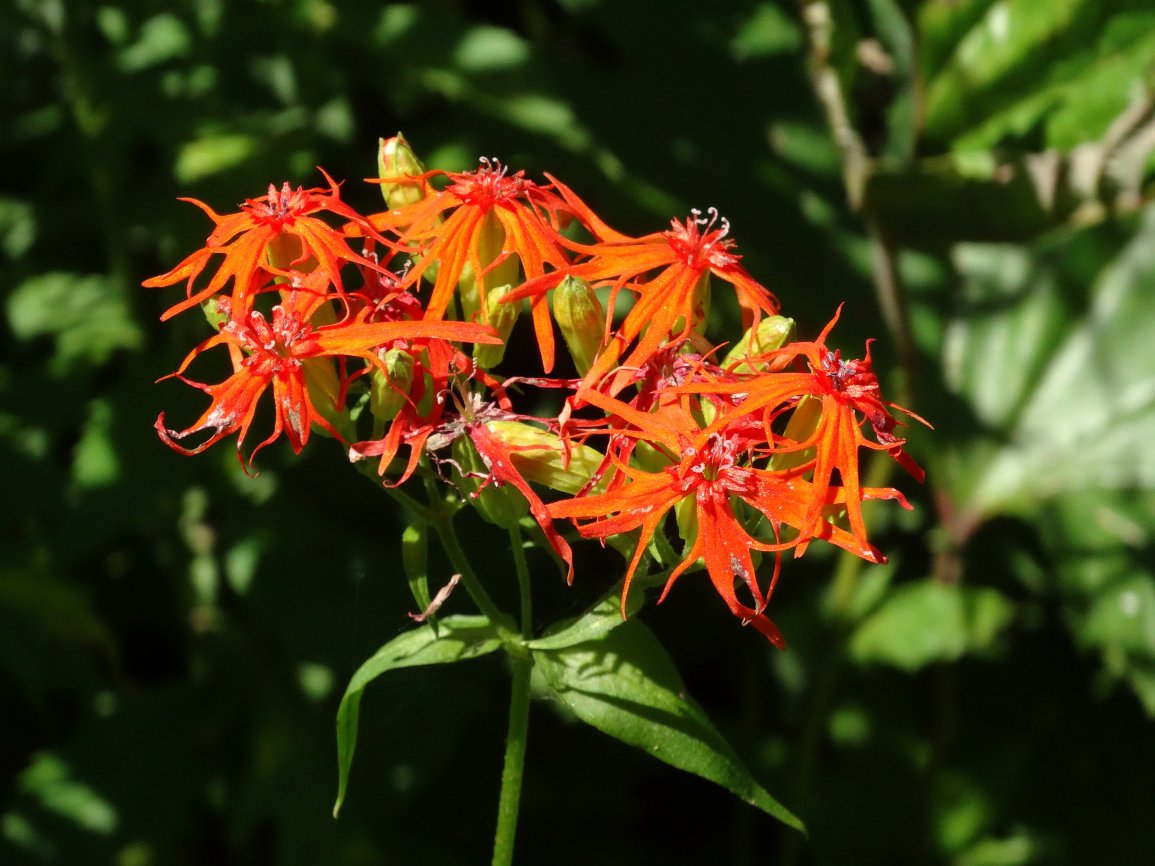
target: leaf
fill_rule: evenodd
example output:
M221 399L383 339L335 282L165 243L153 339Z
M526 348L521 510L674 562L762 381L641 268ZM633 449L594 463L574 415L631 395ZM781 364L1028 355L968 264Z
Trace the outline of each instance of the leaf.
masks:
M624 621L618 596L616 592L600 601L585 614L575 620L540 638L529 641L526 645L533 650L556 650L563 649L599 638L611 630L622 625ZM644 595L639 591L628 597L626 615L631 616L642 608Z
M1151 569L1149 551L1152 533L1149 516L1155 508L1155 492L1151 491L1103 492L1094 497L1062 497L1040 515L1040 530L1055 559L1067 620L1081 646L1098 651L1109 679L1126 681L1136 693L1148 714L1155 717L1155 571Z
M501 645L496 629L484 616L458 616L440 619L437 633L428 625L403 633L383 646L359 668L352 678L341 701L337 715L337 738L339 775L337 796L333 811L335 818L339 812L345 796L357 737L360 702L366 685L386 672L402 668L457 662L479 657L497 650Z
M968 653L988 649L1013 618L1013 604L993 588L923 581L897 587L876 611L865 619L852 636L849 646L851 655L857 662L889 664L907 671L914 671L930 663L953 661Z
M664 648L639 620L634 619L590 641L554 650L536 650L533 657L549 688L578 718L606 734L641 749L668 764L719 784L750 804L794 828L804 832L802 822L767 792L753 777L699 706L686 696L681 678Z
M7 311L10 326L17 339L26 340L45 335L55 336L57 350L51 366L54 374L65 374L77 363L83 362L96 366L103 365L116 350L140 348L143 338L124 297L112 279L104 275L82 275L64 272L52 272L27 279L14 289L8 300Z
M955 261L966 283L967 304L948 332L944 367L948 386L964 400L985 431L952 451L943 467L956 502L968 521L1000 514L1027 514L1050 497L1081 491L1155 485L1155 353L1150 351L1150 323L1155 304L1155 207L1146 208L1133 236L1119 249L1115 240L1088 231L1063 233L1035 246L1030 253L1011 247L962 247ZM1090 297L1075 302L1057 293L1062 285L1073 291L1091 281Z
M987 149L1009 138L1027 138L1042 124L1044 146L1067 149L1079 143L1099 138L1155 68L1155 11L1147 3L1063 0L1041 3L1030 0L1005 0L995 3L924 3L920 19L923 71L926 80L925 131L931 139L954 150Z

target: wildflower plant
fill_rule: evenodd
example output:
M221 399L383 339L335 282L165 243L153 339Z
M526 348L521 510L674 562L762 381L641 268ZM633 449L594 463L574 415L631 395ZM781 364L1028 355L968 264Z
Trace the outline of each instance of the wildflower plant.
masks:
M514 678L493 862L510 863L519 805L531 689L568 707L578 718L677 767L714 781L788 825L802 826L750 773L700 709L667 674L674 667L653 635L634 617L648 588L662 586L659 602L686 576L701 572L736 619L784 651L788 639L770 617L785 555L799 557L819 541L871 562L886 561L869 539L862 504L871 499L908 504L898 489L862 483L861 455L880 450L922 480L898 432L907 413L884 400L869 353L850 361L828 343L838 315L812 340L799 340L775 297L745 270L728 222L713 210L672 219L667 229L634 238L609 227L573 190L548 174L540 183L487 157L469 172L426 171L401 135L379 143L377 179L387 208L362 216L327 174L324 188L273 187L226 216L195 200L215 225L204 246L145 286L186 288L162 318L202 308L214 332L170 375L207 393L210 403L190 426L174 430L161 412L155 426L163 443L192 455L234 434L242 467L253 474L256 454L284 435L295 453L317 432L342 442L347 458L406 509L402 564L417 607L412 628L381 647L353 676L338 711L339 785L335 813L346 795L363 691L373 679L395 668L450 663L504 651ZM507 537L521 604L516 616L498 607L457 535L456 520L470 508ZM535 581L597 581L602 598L577 619L541 626L530 612ZM623 557L619 580L583 573L575 549L584 539L610 546ZM732 291L744 314L745 333L714 335L708 312L714 289ZM190 371L209 350L226 351L233 371L219 383L199 383ZM506 344L531 329L540 361L537 369L510 369ZM272 429L254 446L249 437L265 394L272 396ZM537 547L557 563L556 573L531 575L526 550ZM428 544L439 542L455 574L430 574ZM441 615L458 584L477 612Z

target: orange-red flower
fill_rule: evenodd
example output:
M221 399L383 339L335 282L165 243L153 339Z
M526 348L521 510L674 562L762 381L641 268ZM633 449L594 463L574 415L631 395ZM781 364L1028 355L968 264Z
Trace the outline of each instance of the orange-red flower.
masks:
M618 293L624 288L637 293L637 300L616 332L610 334L607 320L606 345L584 379L577 398L584 399L584 390L595 387L618 365L630 368L642 367L666 342L680 343L690 337L695 324L703 320L702 295L703 283L711 274L733 285L748 327L764 313L773 314L778 311L778 301L741 266L732 240L727 237L730 223L711 209L708 219L695 210L684 222L672 219L670 229L636 238L622 234L605 225L571 190L550 177L565 202L599 240L593 246L566 242L575 251L589 257L583 262L527 282L506 299L540 298L566 275L577 276L597 286L610 286L609 310L613 311ZM622 371L607 387L612 397L629 383L629 371Z
M640 536L624 582L622 608L637 566L654 533L659 531L671 508L692 496L698 530L679 565L672 571L661 598L666 596L675 580L700 558L704 559L712 584L733 613L750 623L781 649L785 644L780 632L763 612L777 580L777 558L781 551L798 545L801 538L820 537L874 562L883 558L873 547L824 519L822 507L841 504L839 493L803 479L804 469L773 471L753 465L765 451L764 444L750 435L751 425L699 427L688 413L673 404L654 412L643 412L598 392L589 392L589 401L628 425L615 434L641 438L665 452L672 464L659 471L645 471L618 459L614 465L628 481L607 492L580 496L547 505L549 516L576 520L582 537L605 538L640 528ZM772 529L774 539L755 538L744 526L734 507L738 499L760 512ZM751 550L775 552L776 565L765 592L758 583ZM891 495L893 491L862 490L867 499ZM740 601L736 586L744 587L753 605ZM782 529L793 528L797 534L784 542Z
M779 367L799 358L807 361L810 370L769 372L705 384L690 384L677 389L686 393L705 393L730 396L738 405L721 413L710 429L720 431L744 418L760 417L775 453L795 453L807 456L799 467L809 472L815 489L829 488L840 483L838 501L844 505L851 532L862 546L869 544L860 504L867 498L878 498L878 492L861 487L858 450L864 448L886 451L920 482L924 476L922 469L903 450L904 441L893 433L898 423L888 409L895 408L925 424L922 418L882 400L879 383L872 367L869 342L863 359L845 361L839 352L830 350L825 343L839 316L839 310L814 342L795 342L761 357L762 363ZM771 424L780 416L797 408L804 396L819 400L821 407L810 434L799 441L790 441L770 433ZM812 528L823 509L831 504L830 499L814 498L801 525ZM875 442L866 438L863 427L866 422L874 432ZM888 498L901 498L897 491L888 491ZM805 533L799 540L805 546Z
M339 439L340 435L318 410L309 394L306 365L315 359L358 357L375 366L383 367L375 349L385 343L402 337L494 343L493 331L480 324L438 321L367 322L368 308L335 324L313 326L309 321L329 298L316 288L328 280L326 271L318 270L297 279L301 290L288 292L283 302L273 307L271 322L259 310L235 310L227 298L218 299L218 306L228 318L217 333L190 352L173 376L208 393L213 402L194 424L180 432L166 428L162 412L154 425L163 441L180 453L196 454L235 431L239 431L237 447L243 466L246 462L241 452L262 394L272 385L275 415L274 431L247 457L249 466L256 453L285 433L297 454L305 445L314 422ZM220 384L206 385L189 380L182 374L199 354L220 344L229 347L235 372ZM176 440L210 430L209 438L191 449L177 444Z
M247 290L256 272L270 265L270 245L283 236L290 236L296 244L290 244L294 261L278 263L280 267L307 270L304 263L312 262L330 275L337 290L342 291L339 269L344 262L354 262L376 269L380 265L352 252L343 233L312 214L327 212L352 221L381 243L389 243L368 225L367 221L341 200L338 185L322 171L330 188L291 189L287 181L279 190L271 183L264 198L246 200L235 214L219 215L205 203L191 198L183 198L201 209L217 224L204 245L167 273L144 281L145 287L161 287L187 281L186 299L165 311L161 318L165 320L223 291L231 279L233 283L233 304L239 314L247 311L251 301ZM214 255L224 256L208 284L198 289L194 284Z
M512 174L496 160L482 159L479 169L463 173L427 172L421 179L442 175L451 181L447 187L401 209L370 217L375 227L401 232L402 243L419 251L405 281L409 286L423 277L435 261L438 265L432 292L426 307L429 319L444 316L467 266L471 269L478 296L475 303L484 319L486 289L495 286L493 274L502 272L505 282L516 282L516 268L511 260L515 256L528 280L545 275L547 266L560 269L569 263L553 225L566 208L564 202L546 188L526 179L522 170ZM554 337L545 298L536 298L530 307L544 370L551 371L554 361ZM412 184L414 178L406 176L404 180Z

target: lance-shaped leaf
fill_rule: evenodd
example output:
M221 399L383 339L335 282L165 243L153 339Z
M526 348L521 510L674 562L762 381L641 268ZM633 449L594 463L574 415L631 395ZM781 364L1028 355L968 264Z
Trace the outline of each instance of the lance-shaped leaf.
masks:
M502 646L495 627L485 616L457 616L440 619L436 633L429 624L404 633L382 646L352 677L337 712L338 777L338 792L333 812L337 816L344 800L357 737L360 703L364 690L370 682L388 671L409 667L458 662L488 654Z
M584 722L675 767L715 782L773 817L798 830L804 830L802 823L757 782L700 707L684 694L684 686L671 658L650 631L639 620L633 619L587 642L553 650L535 650L534 660L552 693Z
M603 598L584 614L573 621L542 637L528 642L527 646L534 650L560 650L600 638L613 629L623 624L624 618L617 590ZM627 598L626 609L626 617L632 616L642 607L643 599L641 592Z

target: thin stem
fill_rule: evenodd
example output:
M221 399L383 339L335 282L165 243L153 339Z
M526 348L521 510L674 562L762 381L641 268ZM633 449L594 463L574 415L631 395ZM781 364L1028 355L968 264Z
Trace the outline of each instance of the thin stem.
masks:
M477 607L496 627L503 640L517 642L517 637L507 628L507 618L493 600L480 581L458 539L454 525L452 512L446 510L438 495L435 487L427 487L429 506L422 504L408 494L395 487L383 486L384 491L413 516L433 527L454 569L461 577L461 583Z
M509 718L492 862L494 866L508 866L512 865L524 771L530 699L530 683L532 668L532 657L523 657L510 653L513 676Z
M521 531L519 526L515 523L508 529L519 589L521 636L527 640L531 637L532 627L532 601L530 587L530 578Z
M530 680L533 662L532 655L510 652L509 656L513 671L512 691L493 857L493 866L507 866L512 862L524 772L530 698ZM509 528L509 536L519 588L521 637L526 640L531 636L532 622L532 603L529 571L520 528L515 524Z
M504 641L516 640L514 636L506 634L506 616L497 606L478 578L460 543L451 517L441 517L431 523L437 534L454 570L461 575L461 583L481 612L495 624Z

